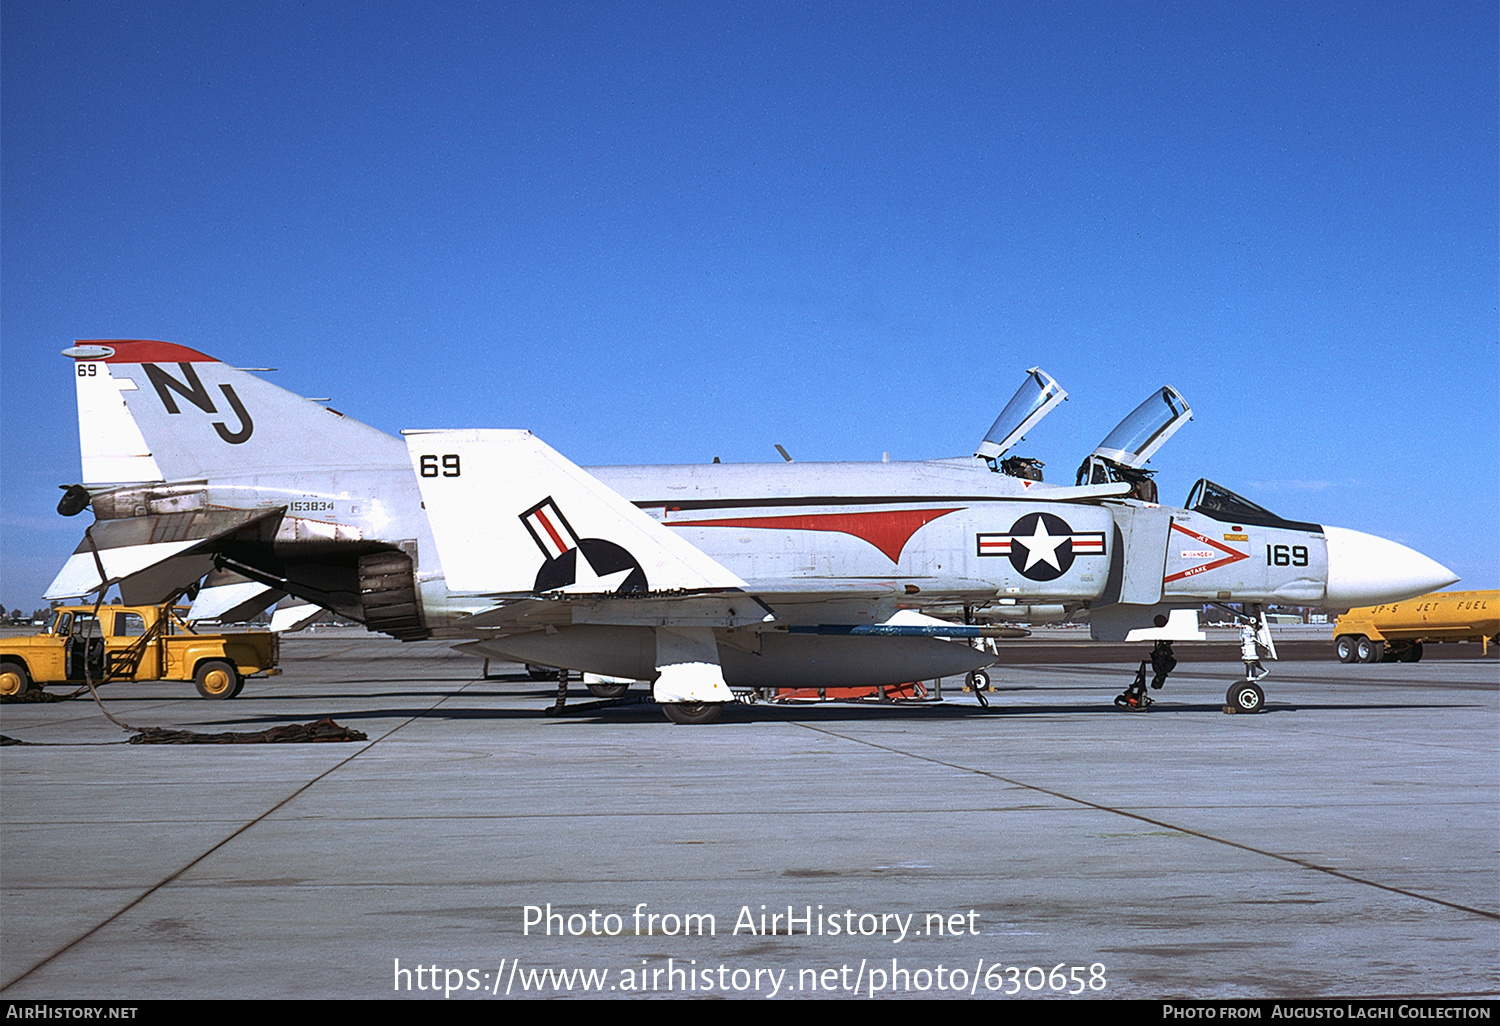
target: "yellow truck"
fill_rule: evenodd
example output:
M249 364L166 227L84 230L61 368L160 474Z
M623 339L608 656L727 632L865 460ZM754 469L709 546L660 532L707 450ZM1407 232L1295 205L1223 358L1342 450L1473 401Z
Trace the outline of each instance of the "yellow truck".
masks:
M1421 659L1425 642L1479 641L1484 655L1491 641L1500 642L1500 590L1460 592L1436 592L1401 602L1353 609L1337 619L1334 647L1336 656L1344 663L1391 661L1415 662Z
M55 607L41 633L0 638L0 695L16 696L50 684L80 684L91 678L95 684L126 680L193 681L201 696L213 699L228 699L240 694L247 676L278 674L279 638L272 633L196 634L184 621L185 607L100 605Z

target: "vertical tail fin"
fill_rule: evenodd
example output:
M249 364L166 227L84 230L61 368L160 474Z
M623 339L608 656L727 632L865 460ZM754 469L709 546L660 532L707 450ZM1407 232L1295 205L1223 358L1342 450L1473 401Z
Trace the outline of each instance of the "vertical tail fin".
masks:
M651 593L745 588L738 577L525 430L404 431L410 457L450 589L476 593Z
M105 484L162 481L164 477L124 399L124 392L138 390L138 385L127 375L113 376L107 360L115 355L115 349L100 343L80 341L76 346L63 352L74 359L82 473L82 480L91 484Z
M394 438L185 346L150 340L90 340L63 352L74 359L84 483L93 484L235 478L285 471L291 454L301 469L367 469L373 465L402 466L406 461L405 447Z

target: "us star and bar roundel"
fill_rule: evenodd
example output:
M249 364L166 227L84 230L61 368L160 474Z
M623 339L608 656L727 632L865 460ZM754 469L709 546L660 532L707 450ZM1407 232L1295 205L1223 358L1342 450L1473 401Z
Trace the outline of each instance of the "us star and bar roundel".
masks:
M1022 576L1034 581L1050 581L1062 576L1070 569L1076 557L1084 555L1103 555L1105 551L1104 532L1077 532L1062 518L1050 513L1038 512L1025 515L1018 519L1007 533L981 533L976 535L978 556L1005 556Z

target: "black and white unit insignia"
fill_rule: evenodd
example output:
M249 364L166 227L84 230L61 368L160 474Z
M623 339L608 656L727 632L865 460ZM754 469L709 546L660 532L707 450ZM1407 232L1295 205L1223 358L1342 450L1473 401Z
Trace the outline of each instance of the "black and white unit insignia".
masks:
M1050 513L1038 512L1025 515L1018 519L1007 533L982 533L977 535L977 555L982 556L1006 556L1021 575L1031 580L1046 582L1060 577L1070 569L1076 557L1084 555L1102 555L1106 552L1104 532L1075 532L1064 519Z
M545 560L537 573L533 590L538 593L568 589L590 593L609 592L621 594L648 591L646 575L636 558L619 544L603 539L578 537L550 496L520 515L520 519L541 551Z

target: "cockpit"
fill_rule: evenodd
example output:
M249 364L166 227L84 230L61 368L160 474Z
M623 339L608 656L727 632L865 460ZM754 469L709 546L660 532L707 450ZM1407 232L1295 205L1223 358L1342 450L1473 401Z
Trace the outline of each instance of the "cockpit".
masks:
M1316 524L1290 521L1240 495L1207 479L1199 479L1191 488L1184 507L1218 521L1317 532L1322 532L1322 527Z
M1024 457L1012 457L1000 459L1009 448L1023 439L1024 435L1054 408L1067 398L1067 394L1052 377L1037 366L1027 370L1027 378L1004 408L976 450L975 456L985 460L992 470L1025 480L1042 481L1043 461Z
M1156 451L1192 417L1191 408L1181 394L1170 386L1163 386L1117 425L1085 460L1078 470L1076 484L1081 485L1125 482L1131 485L1130 497L1153 503L1158 502L1158 491L1151 472L1144 469L1144 465Z
M1129 497L1157 503L1157 487L1144 464L1193 414L1184 397L1170 386L1163 386L1121 421L1079 467L1076 485L1129 484ZM1041 460L1004 454L1069 395L1055 380L1038 366L1027 369L1027 377L1000 414L976 450L974 456L985 461L991 470L1029 481L1043 481Z

